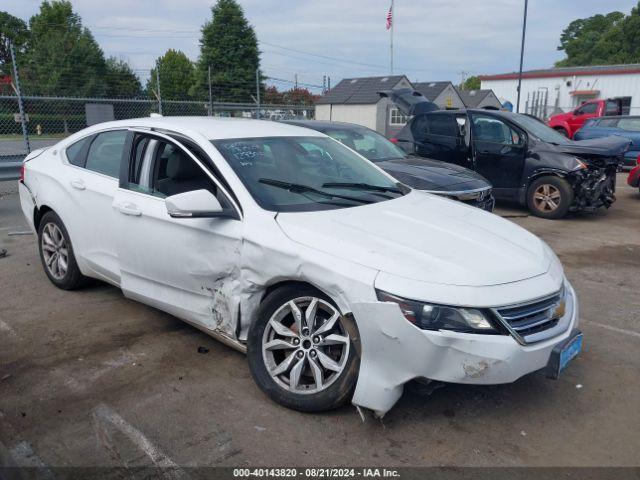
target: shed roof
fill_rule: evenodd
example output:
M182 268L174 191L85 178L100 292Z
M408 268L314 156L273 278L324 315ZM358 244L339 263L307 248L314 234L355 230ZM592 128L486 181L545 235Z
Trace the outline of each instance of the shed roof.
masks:
M381 99L377 91L393 89L402 79L409 80L403 75L391 76L350 78L344 79L318 100L315 104L375 104Z
M457 89L458 93L464 104L468 108L475 108L489 95L493 93L492 89L463 90Z
M449 81L438 81L436 82L417 82L413 83L415 89L428 99L428 100L433 102L447 87L448 86L453 84Z

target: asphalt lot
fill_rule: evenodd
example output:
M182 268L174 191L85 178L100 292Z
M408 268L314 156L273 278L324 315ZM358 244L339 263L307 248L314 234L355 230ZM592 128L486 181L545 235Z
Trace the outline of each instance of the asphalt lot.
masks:
M640 297L637 292L640 268L640 194L625 184L626 174L619 174L618 202L609 210L552 222L528 216L524 210L500 207L498 212L544 238L557 252L579 296L586 349L555 382L538 372L509 385L482 387L448 385L429 393L419 389L409 390L383 420L362 419L352 405L326 414L303 414L282 408L266 398L252 382L244 356L171 316L124 298L118 289L99 283L78 292L63 292L50 285L40 265L34 236L8 236L9 232L25 230L14 194L0 191L0 247L9 250L0 263L0 459L26 465L68 466L151 465L155 462L183 465L266 466L404 465L499 466L640 466ZM197 353L202 345L209 353Z

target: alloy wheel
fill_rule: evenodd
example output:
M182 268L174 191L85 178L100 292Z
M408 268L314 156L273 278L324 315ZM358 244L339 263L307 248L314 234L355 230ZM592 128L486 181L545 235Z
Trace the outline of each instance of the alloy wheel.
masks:
M560 206L561 196L560 190L553 185L549 184L543 184L538 186L533 195L534 204L537 209L542 212L553 212Z
M67 242L60 228L54 223L51 222L46 224L43 230L41 241L42 251L46 267L50 274L57 280L64 278L68 270L69 254Z
M288 391L298 394L309 394L318 393L328 388L343 373L349 357L350 338L342 322L342 318L338 310L331 304L317 297L300 297L289 301L274 312L266 326L262 339L262 356L268 373L277 384Z

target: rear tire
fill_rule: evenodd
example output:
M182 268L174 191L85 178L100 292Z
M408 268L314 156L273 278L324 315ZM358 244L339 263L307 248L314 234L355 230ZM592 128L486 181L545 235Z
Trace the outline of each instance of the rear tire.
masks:
M564 217L567 213L573 201L573 191L570 184L563 178L552 176L543 176L531 183L527 192L527 203L528 207L533 214L539 217L549 219L558 219Z
M278 289L268 295L259 308L256 319L249 332L247 354L251 373L256 383L272 400L286 407L305 412L325 411L339 407L352 397L359 371L359 337L355 323L350 317L341 315L334 302L321 292L311 287L288 286ZM296 323L296 310L300 315Z
M54 211L49 211L40 219L38 230L38 238L40 257L45 272L49 279L56 287L66 290L72 290L80 287L86 283L88 278L82 275L78 267L69 235L67 230L59 216Z

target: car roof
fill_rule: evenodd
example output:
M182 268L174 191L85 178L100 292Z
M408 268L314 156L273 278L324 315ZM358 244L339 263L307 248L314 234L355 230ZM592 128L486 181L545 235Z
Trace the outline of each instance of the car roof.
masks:
M640 116L628 115L611 115L607 116L595 117L592 119L596 120L611 119L640 119Z
M364 126L346 122L311 120L286 120L281 122L293 125L321 131L338 128L344 130L371 130Z
M133 127L154 128L174 131L186 134L196 132L211 140L237 138L269 137L278 136L321 136L321 133L310 131L297 126L284 124L280 122L239 118L211 117L202 116L196 117L163 117L158 116L152 117L138 118L101 123L87 129L97 131L112 128Z

